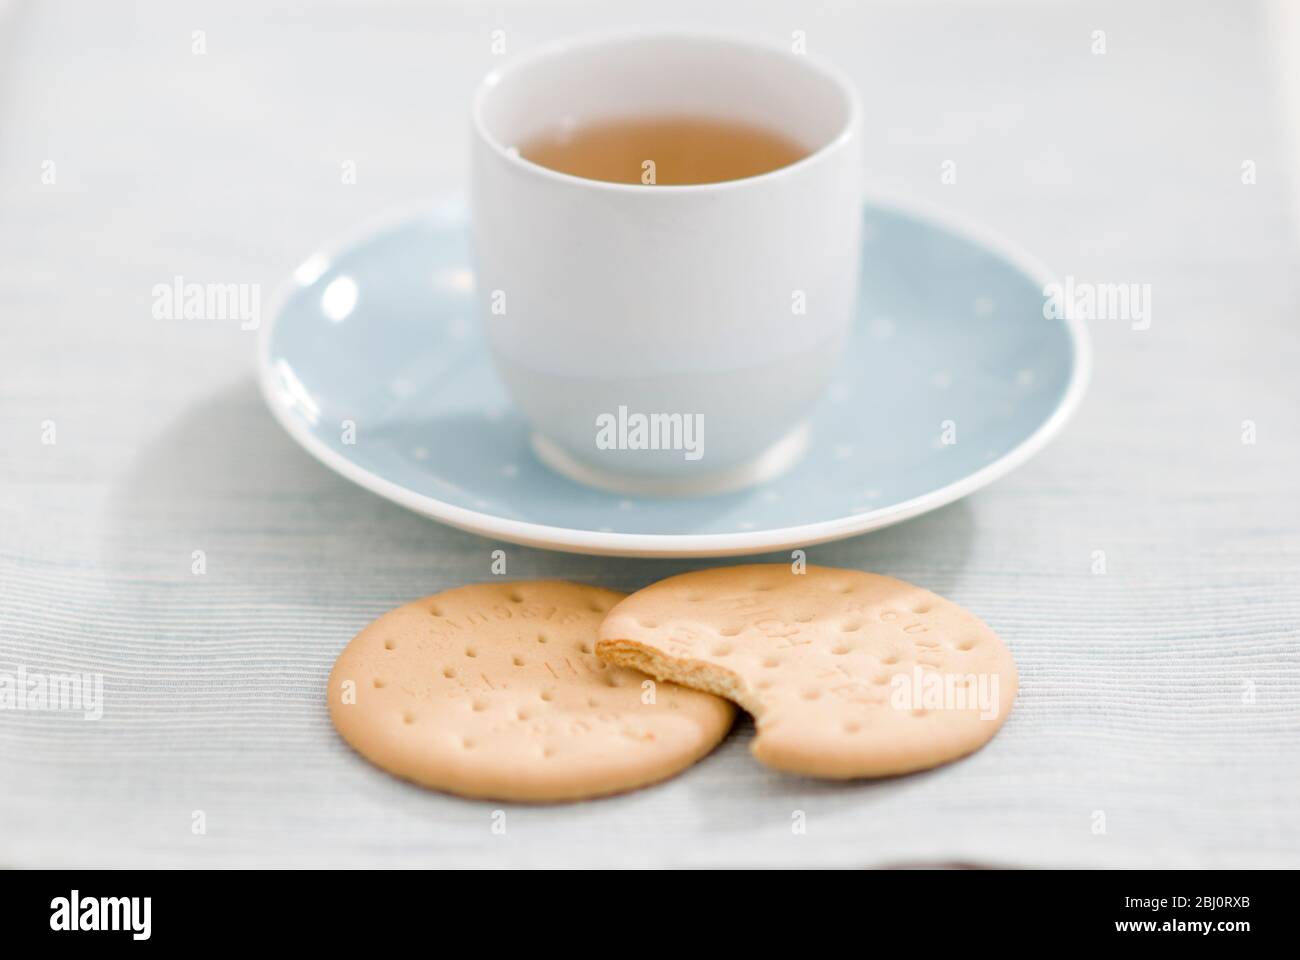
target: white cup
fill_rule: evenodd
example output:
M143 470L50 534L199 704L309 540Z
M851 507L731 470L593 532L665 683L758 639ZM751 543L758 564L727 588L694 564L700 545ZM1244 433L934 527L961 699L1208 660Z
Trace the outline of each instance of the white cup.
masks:
M689 34L632 34L575 42L515 61L484 78L473 101L472 214L478 295L497 367L533 431L533 449L553 468L583 483L634 494L696 494L732 489L774 476L797 460L806 443L808 417L830 377L848 333L856 295L861 223L860 107L854 89L839 73L800 54L712 36ZM574 177L522 159L516 147L541 133L604 119L685 115L749 123L781 134L807 149L806 156L790 165L744 179L695 185L622 184Z

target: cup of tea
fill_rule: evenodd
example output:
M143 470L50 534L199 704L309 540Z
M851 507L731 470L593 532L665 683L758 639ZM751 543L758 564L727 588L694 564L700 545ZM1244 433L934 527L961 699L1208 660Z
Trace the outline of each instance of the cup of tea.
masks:
M851 84L834 69L798 53L710 35L653 32L574 41L512 62L484 79L472 101L472 223L478 297L497 369L531 427L534 451L551 467L580 482L633 494L701 494L733 489L770 478L796 462L806 443L809 416L830 378L849 332L860 264L861 174L860 105Z

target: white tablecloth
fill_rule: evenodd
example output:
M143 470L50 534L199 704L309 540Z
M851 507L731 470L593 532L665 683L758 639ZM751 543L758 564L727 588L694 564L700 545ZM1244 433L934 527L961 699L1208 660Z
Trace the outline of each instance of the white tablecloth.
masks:
M0 711L0 864L730 865L838 864L1300 865L1300 284L1294 129L1273 8L1246 3L815 5L792 3L520 4L70 3L53 0L10 9L0 30L0 671L102 673L103 718L68 712ZM1081 413L1044 455L964 502L883 532L809 551L812 562L876 570L924 584L977 612L1007 640L1022 670L1021 698L1003 732L976 756L930 773L877 783L824 784L772 774L749 759L744 724L713 756L668 785L576 807L520 808L460 801L398 783L354 756L330 728L322 688L334 655L367 620L407 599L487 576L494 543L429 523L348 484L300 452L264 411L251 378L253 335L234 322L154 320L151 288L173 280L272 285L318 244L380 211L464 187L467 96L493 63L492 30L504 30L508 57L554 38L625 23L706 26L784 43L794 30L853 75L865 96L872 180L976 216L1081 281L1151 284L1151 329L1095 322L1096 374ZM700 564L583 558L507 546L513 575L573 578L626 590ZM506 809L506 833L493 833L493 810Z

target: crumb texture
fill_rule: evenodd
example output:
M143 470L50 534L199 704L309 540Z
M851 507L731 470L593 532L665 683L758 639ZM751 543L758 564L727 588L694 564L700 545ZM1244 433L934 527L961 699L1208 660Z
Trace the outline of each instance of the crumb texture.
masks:
M756 757L773 768L816 777L847 778L893 775L928 768L966 755L991 740L1012 708L1018 687L1017 671L1009 650L989 627L958 605L905 581L859 571L810 566L800 574L784 563L717 568L672 577L649 586L617 604L602 623L597 651L602 659L732 700L754 716L758 733L752 748Z

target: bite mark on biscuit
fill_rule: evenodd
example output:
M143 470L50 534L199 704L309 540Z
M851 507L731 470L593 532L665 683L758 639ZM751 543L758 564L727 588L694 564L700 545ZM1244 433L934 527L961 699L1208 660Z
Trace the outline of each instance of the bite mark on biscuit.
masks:
M670 578L635 594L612 609L602 625L597 653L603 660L732 700L754 717L759 734L750 746L757 757L777 769L832 778L888 775L922 769L965 755L989 740L1010 711L1018 680L1009 652L992 631L954 603L899 580L860 572L811 567L802 576L776 564L712 569ZM898 692L921 691L939 681L954 703L931 704L917 693L912 703ZM974 712L975 692L987 695L989 717ZM709 635L729 638L724 642L700 642ZM991 680L991 693L973 682Z

